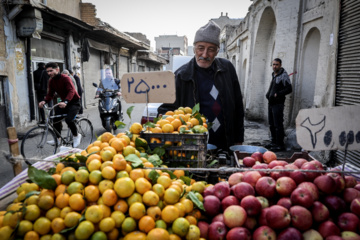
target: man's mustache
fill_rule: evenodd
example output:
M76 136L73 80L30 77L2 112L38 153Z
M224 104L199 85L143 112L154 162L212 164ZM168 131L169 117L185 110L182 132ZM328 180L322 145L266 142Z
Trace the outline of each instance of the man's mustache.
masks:
M205 58L200 56L198 59L199 60L211 61L210 57Z

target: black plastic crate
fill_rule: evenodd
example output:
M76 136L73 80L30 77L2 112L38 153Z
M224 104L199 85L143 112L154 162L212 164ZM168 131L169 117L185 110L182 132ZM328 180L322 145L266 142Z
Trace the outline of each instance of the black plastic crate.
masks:
M162 133L147 133L141 132L141 138L143 138L147 141L151 151L157 147L162 147L166 145L165 150L164 160L169 166L176 167L180 166L185 167L196 167L200 168L206 166L207 140L207 134L203 133L199 134L184 134ZM158 140L159 142L154 143L151 141L153 138Z

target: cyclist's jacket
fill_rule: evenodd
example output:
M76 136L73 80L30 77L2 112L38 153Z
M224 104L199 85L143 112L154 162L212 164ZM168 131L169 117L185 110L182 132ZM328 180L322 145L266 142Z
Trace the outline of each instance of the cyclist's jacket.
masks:
M80 99L80 97L76 90L72 81L69 76L68 76L64 74L59 74L49 80L49 87L48 92L44 100L48 103L52 100L56 92L59 97L60 97L62 101L68 101L69 103L74 102Z

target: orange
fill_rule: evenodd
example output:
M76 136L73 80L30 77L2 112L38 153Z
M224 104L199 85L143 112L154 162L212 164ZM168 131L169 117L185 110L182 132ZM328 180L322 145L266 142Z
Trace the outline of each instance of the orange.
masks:
M139 221L138 223L138 227L140 231L147 233L151 230L155 228L155 222L153 218L149 216L143 216Z
M200 231L200 230L195 224L191 224L189 228L189 230L186 236L186 239L199 239L201 234Z
M129 209L129 216L135 219L136 220L138 220L146 214L146 210L144 204L137 202L136 202L132 204Z
M168 111L164 114L167 115L174 115L174 112L172 111Z
M130 217L126 217L123 222L121 226L122 231L126 233L127 233L131 232L135 230L137 226L137 224L134 218Z
M141 124L136 122L132 124L129 130L131 133L135 134L139 134L143 129Z
M192 126L200 125L199 124L199 120L195 118L191 118L189 121L191 122Z
M104 219L106 217L110 217L111 215L111 211L110 207L107 206L103 204L100 204L99 206L103 211L103 215Z
M135 184L133 180L131 178L127 177L123 177L116 180L114 185L114 189L117 194L120 198L125 198L130 196L134 193L135 189Z
M89 175L89 181L91 184L95 184L96 185L100 183L102 179L102 174L100 170L96 170L92 171ZM94 161L96 161L95 159Z
M113 189L114 187L114 182L110 180L104 179L106 180L102 180L99 184L98 187L101 194L103 194L105 190L109 189Z
M143 195L143 201L146 206L157 206L157 205L159 201L159 196L154 192L150 190L148 191L146 191Z
M108 142L114 137L110 132L106 132L102 134L101 137L101 142Z
M96 170L99 170L101 168L101 164L102 164L101 160L95 159L92 160L92 161L87 164L87 167L90 173Z
M100 149L102 149L106 147L110 146L111 145L107 142L103 142L102 144L101 142ZM112 140L111 138L110 142Z
M110 240L118 240L119 238L119 234L120 234L118 229L116 228L114 228L114 229L106 234L107 235L107 239Z
M100 169L101 172L105 167L111 166L109 167L113 167L113 162L111 161L106 161L102 163Z
M177 130L182 124L180 119L175 119L171 122L171 126L172 125L174 130Z
M84 191L84 187L82 183L78 182L72 182L67 188L67 192L70 196L71 195L75 193L82 193Z
M121 152L123 150L124 146L123 142L120 139L116 138L112 138L115 139L111 142L110 146L114 148L117 152Z
M59 194L56 198L55 202L55 206L56 206L61 209L62 209L67 206L69 206L69 203L70 195L66 193L61 193L63 194Z
M188 130L189 130L188 126L186 125L182 125L180 126L179 126L177 130L179 131L177 132L181 132L181 129Z
M119 211L115 211L111 213L111 218L113 218L115 222L115 227L117 228L121 227L122 222L124 221L125 217L124 213Z
M56 182L58 186L59 185L61 184L61 175L59 174L53 174L52 176Z
M60 217L64 219L65 219L65 217L68 213L72 212L72 210L69 206L67 207L66 207L62 209L61 208Z
M148 234L146 240L169 240L170 238L168 231L164 229L160 228L153 228Z
M86 221L82 221L78 226L75 231L75 235L76 239L81 240L85 239L89 239L92 234L94 233L95 229L95 228L92 222L85 220Z
M82 194L76 193L72 195L71 195L69 199L69 205L72 209L76 211L80 211L84 209L86 204Z
M133 170L132 169L131 165L127 163L127 165L125 170L128 174L129 173Z
M113 207L114 211L119 211L125 214L126 213L128 209L128 205L126 201L122 199L119 199L115 205Z
M115 178L116 176L116 172L114 168L110 166L106 166L108 167L104 167L101 172L102 172L102 176L103 178L111 180Z
M192 190L200 193L201 194L204 192L205 188L205 184L202 182L195 182L195 183L190 186L192 186Z
M34 221L40 216L41 212L40 208L36 205L35 204L31 205L28 205L26 208L25 214L23 218L26 220L33 221ZM5 217L7 215L6 213Z
M103 150L107 148L104 148L100 153L100 155L103 161L111 161L113 157L116 153L114 154L112 151L108 150Z
M116 193L113 189L107 189L102 195L103 203L108 206L112 206L115 205L118 199L118 197Z
M188 213L192 212L193 210L193 202L191 200L187 199L183 198L185 199L181 199L180 201L185 207L185 212Z
M33 195L31 196L25 200L25 204L28 205L35 204L37 205L39 198L39 196L37 195Z
M92 202L94 202L98 200L100 196L100 192L98 187L93 185L89 185L85 187L84 193L84 197L85 197L87 201Z
M54 198L52 196L48 195L44 195L40 197L39 196L38 206L43 210L48 210L53 207L54 203Z
M174 188L170 188L169 186L169 188L165 190L164 199L164 200L166 203L167 204L174 204L178 202L180 198L180 194L179 191Z
M33 227L34 231L41 235L44 235L50 232L51 228L51 221L45 217L40 217L34 222Z
M201 213L199 209L195 209L189 213L187 214L194 217L197 219L200 219L201 217Z
M138 231L133 231L135 232L131 232L125 235L126 236L122 239L125 240L145 240L146 238L146 234L142 232Z
M60 186L59 184L55 190L55 196L57 196L61 193L66 193L66 185L64 184L60 184ZM34 194L33 196L35 196Z
M171 188L172 188L178 191L180 195L182 192L182 185L181 187L178 185L173 184L168 187Z
M163 126L166 124L170 124L171 126L170 121L166 120L167 119L163 119L161 120L160 120L156 123L160 124L160 126L163 132Z
M131 154L135 154L135 150L136 150L134 146L131 146L130 142L129 145L125 147L124 148L122 153L124 156L125 157Z
M150 141L150 143L161 143L161 140L158 138L151 138ZM162 133L162 130L161 131Z
M81 217L81 214L76 212L70 212L67 214L66 215L64 219L64 225L69 228L73 227L77 225L78 225L79 221Z
M126 169L126 165L127 163L125 159L123 158L118 157L114 157L112 161L113 163L113 168L117 171L121 171Z
M157 206L153 206L148 208L147 209L147 215L153 218L155 222L156 221L158 220L161 219L161 209Z
M24 237L24 240L36 240L40 239L39 234L37 232L33 231L30 231L26 233ZM9 238L10 240L10 237Z
M138 193L143 194L148 191L152 189L152 185L151 184L148 180L143 177L140 177L136 179L135 184L135 188ZM142 170L140 169L136 169L130 172L130 177L132 177L132 173L136 170Z
M170 234L169 236L169 240L181 240L181 239L178 235L174 234Z
M107 232L108 232L112 231L115 227L115 221L114 219L110 217L105 217L107 218L104 218L100 221L99 226L100 231Z
M88 207L85 213L85 219L92 222L93 223L99 223L103 217L103 209L98 205L95 205Z
M150 128L150 131L153 133L162 133L162 129L159 127L153 127L155 128Z
M197 225L197 220L194 216L188 215L185 217L189 223L193 225Z
M63 219L59 217L54 219L53 219L51 223L51 228L53 232L54 233L58 233L64 229L65 229L66 225L65 227L64 219Z
M162 220L163 220L167 223L171 223L176 219L179 217L179 211L175 206L171 205L166 205L162 211L161 216Z
M144 167L151 168L155 167L154 166L151 162L145 162L143 163Z
M182 176L185 176L185 174L184 170L177 170L173 171L173 173L178 179Z
M76 172L75 177L75 181L80 183L85 184L88 182L89 176L89 172L87 170L83 169L80 169Z
M165 191L165 190L164 186L158 183L157 183L153 185L152 188L152 189L159 197L160 198L162 199L164 195Z
M97 140L93 142L92 145L93 146L100 146L102 142L98 140Z
M178 202L173 205L179 210L179 217L184 217L185 215L185 207L182 203Z
M138 178L144 178L144 173L142 169L132 169L134 170L130 171L129 175L131 179L135 182Z
M100 146L91 146L90 148L90 145L87 149L87 151L89 154L92 153L96 153L100 152L101 149Z
M181 217L175 220L172 225L172 229L173 233L174 233L181 237L185 237L189 229L190 225L190 224L185 218Z
M167 123L163 125L162 128L163 133L172 133L174 130L174 126L169 123Z
M119 138L121 142L122 142L124 147L128 146L130 143L130 137L128 142L128 137L126 135L122 135L125 137L120 136L122 137Z
M19 223L19 225L16 232L17 235L23 237L25 234L33 229L33 223L27 220L21 220ZM0 237L4 237L5 236L0 236ZM7 238L3 238L1 239L5 239Z
M163 175L162 175L158 177L157 182L159 184L161 184L166 190L172 183L172 179L171 181L170 177Z
M98 154L93 154L89 156L86 161L86 165L88 165L88 163L89 163L93 160L95 159L100 160L101 160L101 156Z
M61 171L64 167L65 169L65 167L64 163L58 163L56 166L55 172L58 174L60 174Z

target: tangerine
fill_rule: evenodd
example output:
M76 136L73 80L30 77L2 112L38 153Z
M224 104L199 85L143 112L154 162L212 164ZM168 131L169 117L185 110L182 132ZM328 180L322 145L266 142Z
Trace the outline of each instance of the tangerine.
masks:
M140 231L147 233L151 230L155 228L155 222L153 218L149 216L143 216L139 221L138 223L138 227Z

